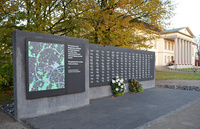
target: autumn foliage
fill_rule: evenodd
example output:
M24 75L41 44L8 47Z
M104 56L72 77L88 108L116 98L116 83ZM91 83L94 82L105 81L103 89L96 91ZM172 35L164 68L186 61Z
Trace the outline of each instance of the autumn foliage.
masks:
M172 16L174 7L171 0L1 0L0 3L0 65L1 68L4 64L12 64L12 32L15 30L21 30L45 33L75 37L90 39L89 40L90 43L116 46L139 49L147 49L152 46L145 44L146 41L154 39L159 36L159 32L166 24L166 19L168 19Z

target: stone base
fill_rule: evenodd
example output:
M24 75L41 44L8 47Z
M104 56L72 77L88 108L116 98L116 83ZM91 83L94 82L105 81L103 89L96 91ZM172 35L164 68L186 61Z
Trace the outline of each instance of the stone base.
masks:
M190 65L171 65L173 66L168 66L169 69L179 69L188 68L192 68L196 66Z
M200 93L200 87L198 86L188 86L174 85L156 85L156 87L163 88L175 89L184 90L197 91L199 91Z
M112 92L111 87L110 85L104 85L106 86L94 87L90 87L89 90L89 96L90 94L89 98L90 97L89 99L96 99L105 97L110 96L112 96ZM150 88L155 87L155 79L153 80L143 81L139 81L143 88L146 89ZM126 88L125 93L129 92L129 83L125 83Z

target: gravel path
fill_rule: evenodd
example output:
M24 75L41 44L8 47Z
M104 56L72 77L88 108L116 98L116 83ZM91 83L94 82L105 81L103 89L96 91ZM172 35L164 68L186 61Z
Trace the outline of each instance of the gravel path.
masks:
M156 85L171 85L186 86L199 86L200 88L200 80L181 80L175 79L173 80L156 80Z

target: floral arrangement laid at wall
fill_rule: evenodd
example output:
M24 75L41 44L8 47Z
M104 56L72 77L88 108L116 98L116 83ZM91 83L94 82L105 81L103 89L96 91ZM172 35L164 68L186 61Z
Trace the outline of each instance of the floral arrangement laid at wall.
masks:
M129 90L132 92L138 93L143 92L143 86L142 88L141 84L138 83L140 82L135 79L131 79L129 85Z
M111 88L112 86L112 91L114 96L119 96L124 95L124 92L126 88L124 82L123 78L119 78L117 75L117 77L112 79Z

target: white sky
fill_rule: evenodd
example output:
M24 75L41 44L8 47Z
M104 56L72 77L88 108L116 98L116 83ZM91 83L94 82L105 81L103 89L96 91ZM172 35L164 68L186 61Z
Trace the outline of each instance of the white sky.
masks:
M176 4L175 15L171 20L171 25L169 27L170 29L174 28L185 27L189 27L191 31L192 31L195 36L200 35L200 0L174 0Z

